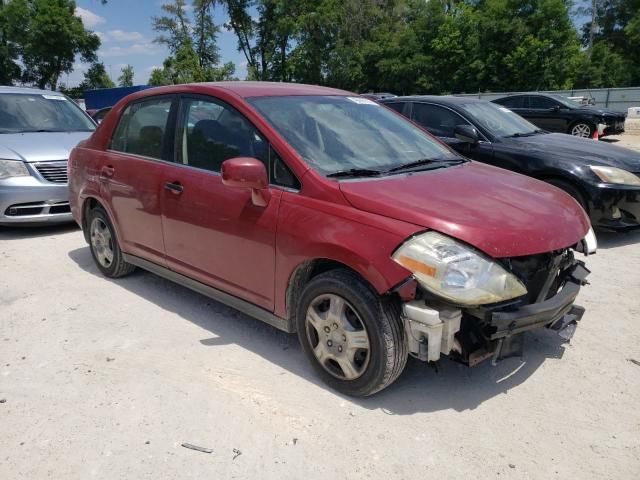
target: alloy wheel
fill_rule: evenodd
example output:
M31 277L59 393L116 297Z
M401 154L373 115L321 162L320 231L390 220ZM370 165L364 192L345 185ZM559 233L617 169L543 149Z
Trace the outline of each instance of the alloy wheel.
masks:
M336 294L324 294L315 298L309 305L306 315L306 334L316 359L323 368L334 377L344 380L354 380L360 377L365 371L368 365L370 356L370 343L368 334L365 327L358 314L349 302Z
M101 218L94 218L90 227L90 233L91 245L97 259L101 266L105 268L110 268L114 258L113 240L109 228Z
M591 129L588 124L580 123L574 126L571 131L571 135L585 138L589 138L591 134Z

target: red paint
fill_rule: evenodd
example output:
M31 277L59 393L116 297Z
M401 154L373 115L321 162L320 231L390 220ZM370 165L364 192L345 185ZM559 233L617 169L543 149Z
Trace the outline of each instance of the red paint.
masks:
M380 293L388 292L408 278L409 272L389 258L394 250L408 237L427 229L438 230L468 243L494 257L534 254L572 245L585 236L589 225L585 214L570 197L544 183L500 169L474 163L446 169L383 178L338 182L324 177L309 168L293 148L245 101L246 97L265 95L354 95L347 92L314 86L252 82L226 82L222 83L175 86L145 90L126 97L115 106L90 139L74 149L70 161L70 200L74 216L80 224L84 202L90 197L100 202L110 215L124 251L145 258L264 307L282 317L286 316L286 293L293 271L308 260L322 258L341 262L359 273ZM300 193L265 184L266 173L262 164L251 159L235 159L226 161L221 175L186 166L135 157L108 151L111 135L125 107L133 100L160 94L195 93L215 97L235 107L262 133L302 182ZM182 193L165 189L165 183L179 183L183 188ZM403 287L402 295L409 298L414 284ZM105 166L111 177L101 175ZM264 205L254 198L257 191Z

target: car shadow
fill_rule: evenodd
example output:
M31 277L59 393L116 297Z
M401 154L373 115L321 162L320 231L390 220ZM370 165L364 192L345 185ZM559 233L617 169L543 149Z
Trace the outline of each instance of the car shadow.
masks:
M410 358L404 373L391 387L371 397L365 398L354 398L336 394L346 401L367 409L375 410L380 409L390 415L407 415L419 412L430 412L451 409L462 411L474 409L491 398L506 393L525 381L549 358L561 359L566 348L558 336L549 331L530 333L526 340L524 358L506 358L493 367L489 360L472 369L447 359L440 362L437 368ZM104 278L95 266L88 247L69 251L69 257L82 269L117 285L211 332L213 336L200 339L199 344L213 348L231 344L235 344L324 389L329 389L316 375L306 358L294 334L287 334L195 292L153 274L140 270L130 276L116 280Z
M0 226L0 240L20 240L26 238L31 238L46 237L58 234L65 234L74 231L80 230L78 225L74 222L52 225L44 225L22 226L18 227L10 226Z
M598 244L598 249L607 249L640 243L640 229L638 230L634 230L618 232L614 232L600 231L596 233Z

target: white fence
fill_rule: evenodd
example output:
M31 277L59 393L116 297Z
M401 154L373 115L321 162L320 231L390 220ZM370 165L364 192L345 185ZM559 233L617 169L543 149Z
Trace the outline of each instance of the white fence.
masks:
M626 113L629 107L640 107L640 87L629 87L626 88L588 89L562 90L556 91L545 91L539 93L555 93L571 97L584 96L594 98L596 106L607 108L612 110ZM505 92L501 93L489 93L467 94L461 94L456 96L468 96L490 100L502 97L509 94L522 93L531 93L529 92Z

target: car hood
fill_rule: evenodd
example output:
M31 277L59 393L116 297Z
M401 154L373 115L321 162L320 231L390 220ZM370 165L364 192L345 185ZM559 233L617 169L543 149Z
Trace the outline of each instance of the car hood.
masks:
M573 109L574 112L585 114L598 114L618 117L625 118L627 114L611 110L594 107L585 107Z
M617 146L607 142L595 141L565 134L553 133L520 138L504 139L509 145L516 145L531 154L539 154L557 157L582 165L593 164L617 167L633 172L640 172L640 153L633 150Z
M347 200L358 209L411 223L446 234L469 244L495 258L514 257L547 252L572 246L585 236L589 228L589 221L581 207L567 194L556 188L534 179L491 166L470 162L460 166L381 178L341 182L340 187Z
M71 150L81 141L89 137L93 132L34 132L32 133L0 134L0 158L4 159L19 160L30 162L34 162L52 160L67 160Z

